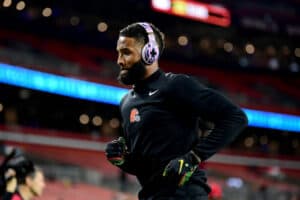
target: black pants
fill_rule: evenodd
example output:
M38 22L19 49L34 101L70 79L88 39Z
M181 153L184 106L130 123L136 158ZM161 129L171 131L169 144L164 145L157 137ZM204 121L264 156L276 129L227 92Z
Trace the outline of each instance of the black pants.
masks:
M168 194L168 196L160 194L155 194L152 196L145 198L140 197L139 200L208 200L208 194L206 190L200 185L195 183L190 182L185 185L181 187L178 187L172 194Z

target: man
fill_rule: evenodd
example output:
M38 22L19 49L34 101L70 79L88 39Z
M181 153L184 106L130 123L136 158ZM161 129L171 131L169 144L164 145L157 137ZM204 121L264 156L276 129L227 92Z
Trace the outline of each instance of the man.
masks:
M177 200L189 199L194 200L207 200L210 189L206 182L205 172L198 168L199 163L204 161L233 140L247 124L247 118L240 108L215 91L205 87L189 76L181 74L165 73L159 68L158 61L164 48L164 37L157 27L149 23L133 23L120 31L117 46L118 58L117 62L120 67L120 72L118 78L120 82L126 85L132 85L132 89L128 92L122 100L120 106L123 122L124 136L107 144L106 149L106 156L110 162L126 172L136 176L142 187L139 196L140 200L164 199ZM200 137L198 124L200 120L209 122L213 124L213 129L207 137Z
M42 170L33 165L31 161L23 158L22 156L18 158L14 158L8 165L8 169L6 173L7 180L6 187L6 192L3 197L3 200L30 200L37 196L41 196L43 191L45 187L45 182L44 175Z

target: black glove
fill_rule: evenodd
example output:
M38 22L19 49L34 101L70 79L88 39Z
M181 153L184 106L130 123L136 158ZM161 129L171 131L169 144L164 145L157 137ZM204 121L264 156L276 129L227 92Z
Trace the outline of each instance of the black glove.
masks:
M163 172L163 177L167 178L167 180L169 180L175 183L179 186L183 186L186 182L188 182L191 177L197 168L201 160L200 159L193 151L192 151L182 156L174 159L169 162L165 168Z
M114 165L118 166L122 165L125 161L125 156L127 153L127 147L125 143L125 139L122 137L120 137L116 140L114 140L108 143L105 150L107 159Z

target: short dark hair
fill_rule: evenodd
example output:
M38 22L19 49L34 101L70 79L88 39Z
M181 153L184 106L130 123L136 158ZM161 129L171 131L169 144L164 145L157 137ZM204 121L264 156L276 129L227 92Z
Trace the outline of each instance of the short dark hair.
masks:
M119 36L132 37L136 39L137 41L143 43L141 44L146 44L148 41L148 35L146 31L139 23L140 22L135 22L137 23L133 23L120 30L119 35ZM154 32L156 42L157 42L159 48L159 52L161 53L159 55L160 57L165 47L164 34L155 26L151 23L146 22L150 25Z
M16 176L18 184L24 184L25 182L26 177L29 176L34 178L36 170L37 170L36 166L33 163L33 162L22 155L20 155L13 158L9 161L8 162L6 167L8 168L12 168L16 172Z
M37 173L39 172L43 173L43 171L40 167L36 166L34 166L33 169L34 170L29 172L23 177L21 177L17 178L18 184L26 184L26 178L29 177L33 179L35 178Z

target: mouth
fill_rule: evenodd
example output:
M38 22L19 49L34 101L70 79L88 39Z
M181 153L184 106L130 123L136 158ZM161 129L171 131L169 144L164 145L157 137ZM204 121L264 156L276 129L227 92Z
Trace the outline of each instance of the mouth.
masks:
M128 69L124 69L124 68L120 70L120 74L127 74L128 73Z
M126 72L130 69L123 67L119 70L122 72L122 71L125 72Z

